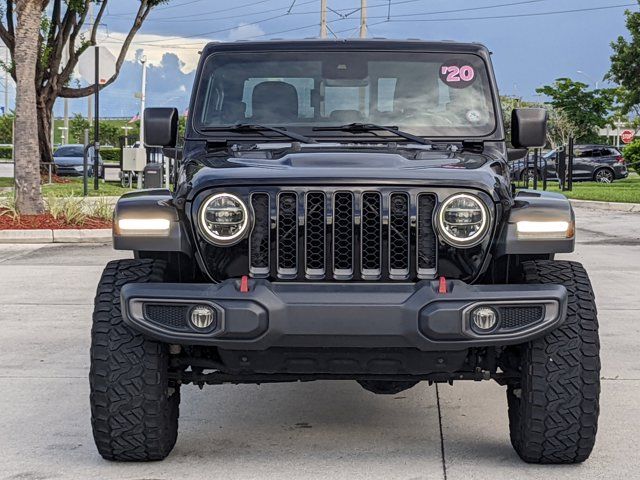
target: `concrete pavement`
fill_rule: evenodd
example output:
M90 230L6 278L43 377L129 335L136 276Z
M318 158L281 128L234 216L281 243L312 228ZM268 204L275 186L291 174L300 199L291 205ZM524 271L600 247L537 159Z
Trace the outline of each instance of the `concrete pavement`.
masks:
M130 256L104 245L0 245L0 479L178 479L279 479L290 478L319 479L577 479L640 478L640 458L636 452L640 441L640 299L638 295L638 272L640 268L640 213L600 212L578 208L578 252L563 257L583 262L591 274L598 300L601 329L603 370L601 413L598 441L591 459L579 466L533 466L522 463L509 445L504 387L491 382L462 382L430 388L424 383L395 396L376 396L361 389L355 382L324 382L256 386L184 387L181 409L180 434L175 450L165 462L146 464L116 464L103 461L96 452L91 437L88 403L88 355L90 320L94 290L103 265L110 259Z

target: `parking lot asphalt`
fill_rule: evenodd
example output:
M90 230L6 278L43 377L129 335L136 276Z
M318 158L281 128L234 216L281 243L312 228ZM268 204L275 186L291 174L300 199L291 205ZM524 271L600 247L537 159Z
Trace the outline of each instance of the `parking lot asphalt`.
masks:
M590 273L598 299L603 361L601 412L598 439L593 455L585 464L574 466L533 466L521 462L509 444L505 389L492 382L431 386L424 383L394 396L376 396L360 388L355 382L322 382L253 386L183 387L179 438L174 452L163 462L144 464L117 464L101 460L92 443L88 401L89 329L95 287L104 264L111 259L131 256L126 252L116 252L108 245L1 245L0 254L0 479L26 480L47 479L344 479L640 479L640 297L638 288L640 267L640 214L590 211L579 207L577 250L566 258L583 262Z

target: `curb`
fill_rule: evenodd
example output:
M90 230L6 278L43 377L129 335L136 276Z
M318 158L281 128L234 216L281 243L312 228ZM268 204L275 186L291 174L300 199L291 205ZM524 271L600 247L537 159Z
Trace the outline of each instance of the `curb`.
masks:
M40 230L0 230L0 243L29 244L58 243L110 243L112 240L112 229L42 229Z
M607 211L632 212L640 212L640 204L636 203L607 202L597 201L580 200L570 199L571 204L575 206Z

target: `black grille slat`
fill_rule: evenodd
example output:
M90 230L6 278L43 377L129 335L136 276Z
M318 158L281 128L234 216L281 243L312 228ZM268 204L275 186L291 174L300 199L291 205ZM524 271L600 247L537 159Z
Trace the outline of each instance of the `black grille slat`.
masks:
M389 266L391 275L408 275L409 271L410 226L409 219L409 198L407 194L401 193L395 193L390 196L389 207Z
M278 273L284 275L293 275L297 273L298 239L297 216L297 195L293 192L281 193L278 199L278 224L277 229Z
M392 280L405 281L433 278L437 276L437 238L434 228L433 215L437 205L437 196L432 192L415 189L400 190L388 187L353 188L349 187L293 187L280 191L274 187L263 187L250 194L248 200L252 213L252 228L247 240L249 272L253 277L285 280L386 281Z
M324 275L325 271L326 253L326 222L325 218L326 214L326 207L325 194L321 192L312 192L307 194L306 198L305 213L306 222L305 243L305 253L306 271L307 275Z
M343 275L351 275L353 272L353 247L354 239L353 194L350 192L336 192L334 198L334 219L333 242L334 275L338 276Z
M361 232L361 254L362 258L361 263L363 275L380 275L382 267L381 265L382 261L382 202L381 195L376 192L367 192L362 195Z
M251 200L255 220L250 239L250 271L255 275L266 275L269 273L270 261L270 196L266 193L257 193L252 195Z
M417 247L418 274L433 273L436 267L437 258L437 245L433 222L433 215L436 203L436 197L431 194L420 194L418 197L418 224Z

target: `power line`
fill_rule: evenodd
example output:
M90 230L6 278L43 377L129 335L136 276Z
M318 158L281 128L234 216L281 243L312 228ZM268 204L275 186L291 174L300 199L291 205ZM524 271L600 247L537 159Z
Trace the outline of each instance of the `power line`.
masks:
M415 18L416 16L433 15L495 8L542 2L547 0L523 0L523 1L498 4L480 7L471 7L460 9L431 12L392 15L388 20L386 15L380 16L372 16L368 18L383 18L385 20L368 25L373 26L395 22L440 22L474 20L486 20L543 16L596 11L633 6L637 3L629 3L605 6L555 11L523 13L517 14L474 17L460 17L425 19L421 18ZM313 28L317 28L317 23L252 36L246 39L250 40L270 36L296 32L302 30ZM238 26L229 28L182 37L170 37L168 38L191 38L233 30ZM166 45L177 49L197 49L202 48L202 43L195 45L188 45L182 44ZM244 25L252 25L282 17L287 15L283 14ZM143 42L133 42L137 45L145 45L151 43L166 42L167 38L162 40ZM335 30L335 34L353 31L354 28ZM342 17L326 23L333 23L348 19ZM412 19L396 19L396 17L408 17Z
M178 16L168 17L160 17L160 19L164 19L168 20L184 18L202 17L203 12L199 12L201 13ZM248 7L269 2L270 0L259 0L254 2L246 4L235 6L236 9ZM107 16L116 17L130 17L133 13L119 13L115 14L110 14ZM204 12L204 14L211 14L227 12L229 11L229 7L224 9ZM151 14L160 11L164 10L169 7L155 7L151 12ZM193 2L198 1L202 1L200 0L193 0ZM151 19L147 19L147 23ZM158 19L152 19L155 20L160 20ZM183 4L182 6L188 4Z
M447 13L453 13L496 8L503 7L544 2L550 0L521 0L521 1L476 7L469 7L459 9L401 15L395 15L398 16L433 15ZM163 42L174 39L193 38L234 30L237 26L227 28L180 37L169 37L165 39L153 40L142 42L137 42L136 45L150 45ZM288 15L286 13L279 15L273 16L252 22L242 24L245 26L257 25L263 22L274 20ZM305 29L318 25L314 23L310 25L302 27L297 27L279 32L265 34L259 36L276 35L282 33L288 33ZM326 23L332 23L343 20L348 20L346 15ZM417 0L401 0L394 5L410 3ZM308 1L298 4L299 6L315 2L317 0L306 0ZM387 18L387 16L370 16L371 19L382 18ZM251 39L260 37L248 37ZM235 14L232 18L238 17ZM378 7L383 4L377 4ZM359 11L359 9L351 11ZM334 33L341 33L339 31ZM183 44L178 46L185 46Z
M585 8L546 12L537 12L518 14L475 17L464 17L429 19L403 19L397 20L391 19L390 22L409 22L413 21L420 22L451 21L479 20L494 19L520 18L527 17L544 16L561 14L585 12L633 6L637 5L637 3L628 3L626 4L622 4L598 7ZM383 24L387 22L379 22Z
M142 45L161 43L172 40L193 38L216 34L236 29L238 26L226 28L205 32L203 32L191 35L181 36L177 36L137 43L137 44ZM244 23L239 26L247 26L256 25L260 23L284 17L291 15L286 12L281 14L280 14L249 23ZM302 5L314 2L317 0L308 0L298 5ZM237 18L235 16L226 18ZM273 10L268 11L273 13ZM245 17L246 15L240 15Z

